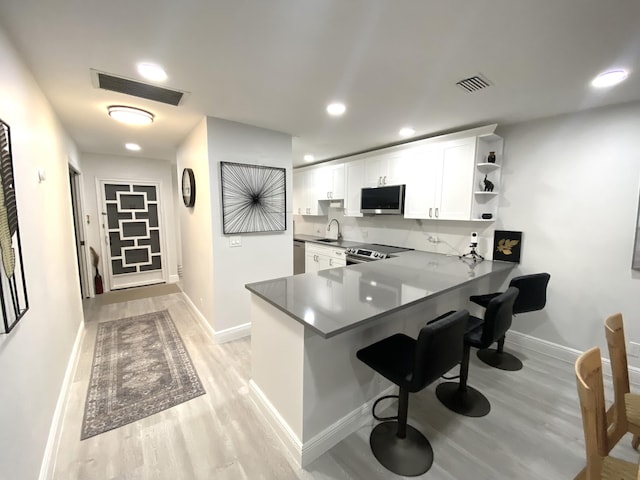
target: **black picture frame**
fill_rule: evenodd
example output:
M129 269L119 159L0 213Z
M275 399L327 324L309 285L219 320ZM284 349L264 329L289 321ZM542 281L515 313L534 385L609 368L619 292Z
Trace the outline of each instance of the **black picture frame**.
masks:
M504 261L508 262L519 263L520 261L522 245L522 231L511 231L497 230L494 232L493 255L493 260Z
M286 168L228 162L220 162L223 228L223 234L232 234L286 231Z
M0 302L3 318L2 333L9 334L25 314L29 307L20 237L17 206L16 201L10 129L9 125L0 119L0 278Z
M635 234L634 247L632 257L632 269L636 270L640 270L640 202L639 200L636 218Z

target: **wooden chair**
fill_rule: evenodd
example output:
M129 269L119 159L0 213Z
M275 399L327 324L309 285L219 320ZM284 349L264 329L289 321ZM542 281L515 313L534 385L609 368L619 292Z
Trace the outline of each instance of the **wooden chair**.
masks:
M608 455L610 449L608 439L601 357L599 348L594 347L580 355L576 362L575 367L577 387L580 402L585 440L587 463L585 480L638 480L638 465L615 458Z
M605 322L605 330L611 364L614 392L614 402L608 414L609 442L612 448L628 431L633 434L632 447L637 450L640 443L640 394L630 393L630 388L625 339L622 314L618 313L608 317Z

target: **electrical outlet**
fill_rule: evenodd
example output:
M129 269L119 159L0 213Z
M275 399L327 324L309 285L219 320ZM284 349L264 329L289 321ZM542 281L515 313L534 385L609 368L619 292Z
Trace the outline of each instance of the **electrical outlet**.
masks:
M633 342L629 342L629 348L628 352L629 356L634 357L640 357L640 343Z
M428 241L435 244L439 243L439 238L437 236L433 235L434 236L429 236Z
M241 237L239 236L231 236L233 237L229 237L229 243L230 247L240 247L241 245Z

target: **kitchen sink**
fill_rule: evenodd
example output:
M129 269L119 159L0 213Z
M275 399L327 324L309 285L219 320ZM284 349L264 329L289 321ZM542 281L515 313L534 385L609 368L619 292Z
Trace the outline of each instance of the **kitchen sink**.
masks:
M322 239L315 240L318 242L331 243L336 243L340 240L335 239L324 238Z

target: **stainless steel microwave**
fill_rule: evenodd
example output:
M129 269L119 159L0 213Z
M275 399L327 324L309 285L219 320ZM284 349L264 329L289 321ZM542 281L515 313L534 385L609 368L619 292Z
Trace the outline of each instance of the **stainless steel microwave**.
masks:
M361 212L365 214L404 214L405 185L392 185L370 188L362 188L361 195Z

